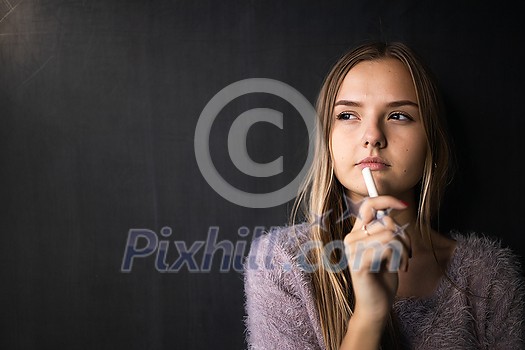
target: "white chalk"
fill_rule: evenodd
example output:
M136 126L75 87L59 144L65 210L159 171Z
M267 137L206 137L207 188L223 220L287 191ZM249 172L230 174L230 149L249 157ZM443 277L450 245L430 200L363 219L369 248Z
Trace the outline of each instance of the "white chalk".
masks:
M362 172L367 190L370 197L377 197L378 195L377 189L370 169L369 167L362 168ZM378 220L387 214L382 210L378 210L378 211L376 216Z
M371 171L369 167L366 167L362 169L362 173L364 178L365 184L367 188L369 196L372 197L376 197L379 195L378 194L374 181Z

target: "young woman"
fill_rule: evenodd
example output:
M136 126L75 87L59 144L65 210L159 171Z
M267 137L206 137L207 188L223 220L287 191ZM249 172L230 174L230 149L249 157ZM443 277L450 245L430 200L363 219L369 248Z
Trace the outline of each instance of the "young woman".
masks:
M245 277L247 341L250 349L518 349L523 348L525 287L518 261L513 253L488 237L453 232L446 236L433 228L444 188L448 182L451 159L445 124L438 94L428 70L413 52L401 43L370 43L359 46L342 57L327 75L319 96L317 106L319 121L314 161L292 215L294 223L300 206L304 208L305 222L274 230L254 241L245 265ZM379 196L370 198L362 173L364 167L370 168Z

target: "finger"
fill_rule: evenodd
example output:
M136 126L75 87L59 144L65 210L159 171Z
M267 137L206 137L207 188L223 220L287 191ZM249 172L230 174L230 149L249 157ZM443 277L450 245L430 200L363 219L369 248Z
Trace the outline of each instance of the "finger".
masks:
M408 262L408 254L407 243L397 236L393 236L391 231L386 229L382 231L366 238L349 243L345 243L345 253L347 257L349 265L352 270L363 270L370 269L371 272L378 272L381 266L386 266L391 272L398 271L401 267L406 270Z
M386 231L390 232L390 236L388 235L385 237L395 236L399 235L401 238L405 239L404 229L407 226L399 226L391 217L386 216L379 220L374 220L367 225L359 225L363 222L356 221L353 228L351 232L345 236L344 241L349 244L359 240L365 239L370 236ZM407 244L407 247L410 248L410 244Z
M391 230L389 231L395 232L398 227L399 227L396 223L391 217L387 216L384 217L380 219L375 219L371 221L368 225L363 225L370 234L372 234L386 230Z
M407 208L408 205L394 197L390 196L380 196L372 198L368 197L363 203L360 208L359 213L361 221L366 225L374 219L378 210L386 210L391 208L393 209L402 210Z
M403 246L403 251L407 253L402 255L411 258L411 242L409 234L402 234L398 233L402 230L402 227L398 225L390 218L385 218L386 225L384 226L384 230L377 232L383 236L381 236L384 241L381 242L384 244L389 244L389 242L395 240L400 242ZM373 234L377 235L376 233Z
M379 222L373 222L368 225L362 225L360 221L356 221L353 228L351 232L344 237L344 242L349 243L367 238L367 237L372 235L374 233L380 232L384 230L383 224ZM378 225L380 227L374 227Z

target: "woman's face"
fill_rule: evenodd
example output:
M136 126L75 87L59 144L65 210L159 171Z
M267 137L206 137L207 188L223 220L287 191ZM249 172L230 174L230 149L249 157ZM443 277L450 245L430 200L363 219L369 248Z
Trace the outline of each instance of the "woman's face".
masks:
M361 171L365 167L370 167L376 184L379 195L392 195L407 201L413 194L413 189L422 176L426 154L426 137L418 107L415 89L409 71L399 60L389 58L378 60L361 62L352 68L345 77L337 96L332 118L334 118L331 136L331 149L336 176L343 185L352 200L358 200L368 195Z

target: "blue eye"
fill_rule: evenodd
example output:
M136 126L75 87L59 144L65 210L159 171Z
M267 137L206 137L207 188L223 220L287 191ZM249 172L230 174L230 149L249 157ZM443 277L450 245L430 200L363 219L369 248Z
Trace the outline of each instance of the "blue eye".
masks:
M353 120L358 119L356 115L350 112L342 112L336 116L336 119L341 120Z
M407 114L399 112L393 112L389 117L389 119L399 120L400 121L412 121L413 119Z

